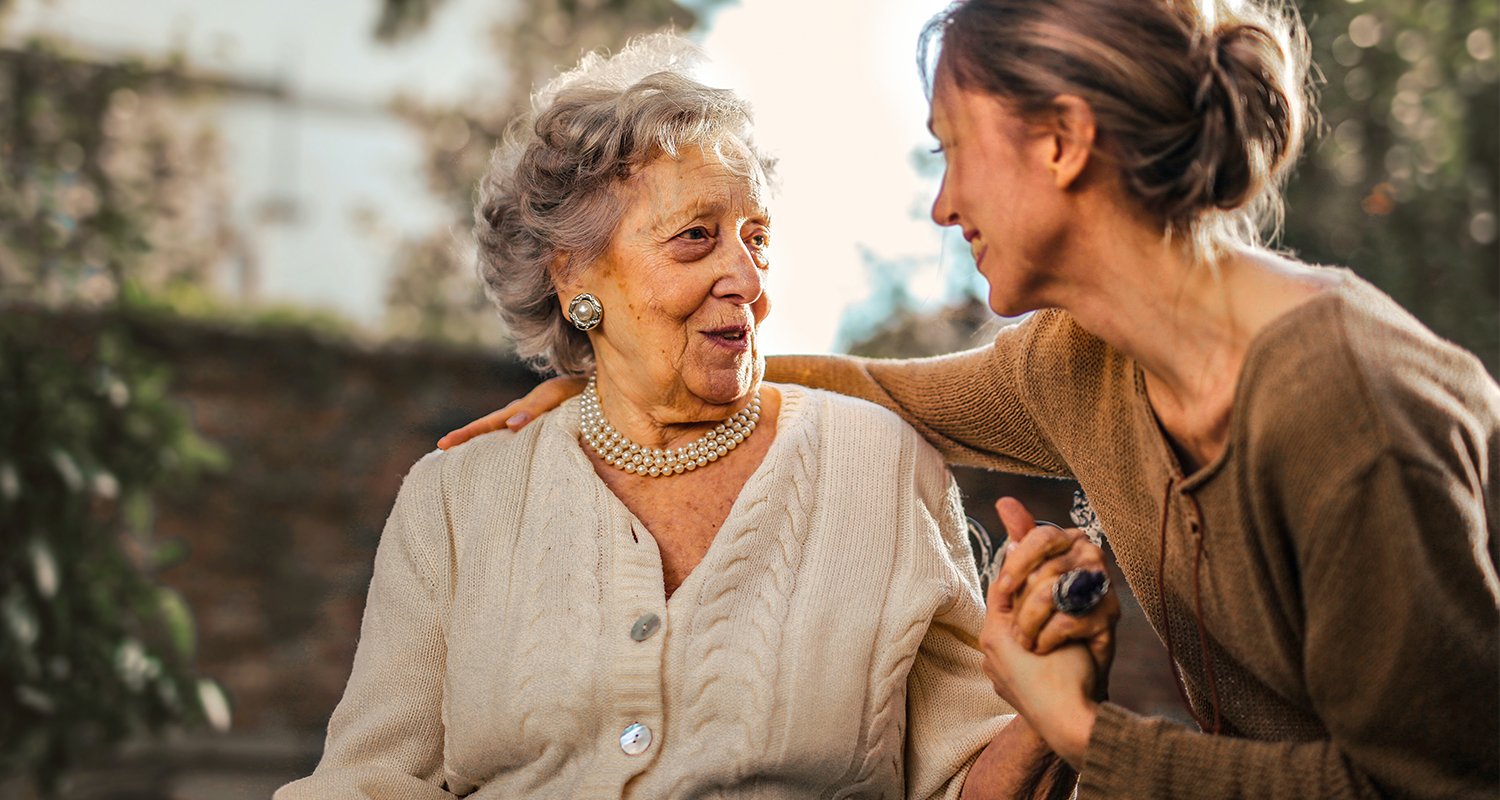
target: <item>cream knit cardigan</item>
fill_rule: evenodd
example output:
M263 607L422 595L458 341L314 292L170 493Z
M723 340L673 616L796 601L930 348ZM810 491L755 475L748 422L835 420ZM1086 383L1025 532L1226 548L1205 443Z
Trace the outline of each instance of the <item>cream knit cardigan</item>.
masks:
M380 543L353 672L329 727L323 759L311 776L280 789L276 800L577 797L690 798L957 797L972 761L1012 713L984 678L972 641L982 624L982 603L956 488L939 455L894 415L861 400L785 385L776 441L745 486L702 562L666 602L659 553L651 534L602 483L579 446L576 398L519 433L499 432L423 458L406 477ZM622 751L621 733L635 722L650 728L652 743L638 756ZM661 628L638 642L630 632L647 613L659 616Z

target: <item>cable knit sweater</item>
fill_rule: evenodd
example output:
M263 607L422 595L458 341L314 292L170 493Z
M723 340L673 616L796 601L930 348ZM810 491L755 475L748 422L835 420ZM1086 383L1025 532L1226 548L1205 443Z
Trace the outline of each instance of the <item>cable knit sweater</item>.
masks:
M1474 357L1434 336L1377 289L1344 270L1339 285L1272 322L1253 339L1239 378L1226 450L1211 463L1186 475L1150 409L1139 365L1083 329L1064 311L1045 311L1001 332L992 346L934 359L895 361L809 357L770 360L769 378L833 388L895 408L953 461L1033 474L1075 476L1087 493L1132 589L1154 627L1173 646L1196 717L1212 727L1217 711L1223 736L1212 736L1104 704L1094 727L1081 777L1081 798L1319 798L1500 796L1500 553L1500 390Z
M601 482L579 445L577 398L518 433L500 432L421 460L407 477L382 537L352 675L329 726L324 755L313 775L280 789L276 800L573 797L692 798L957 797L969 766L1011 713L985 680L972 642L982 622L982 602L956 489L938 454L893 414L858 400L787 385L772 447L741 493L708 552L669 601L665 601L661 561L652 535ZM621 738L633 724L636 735L628 754Z

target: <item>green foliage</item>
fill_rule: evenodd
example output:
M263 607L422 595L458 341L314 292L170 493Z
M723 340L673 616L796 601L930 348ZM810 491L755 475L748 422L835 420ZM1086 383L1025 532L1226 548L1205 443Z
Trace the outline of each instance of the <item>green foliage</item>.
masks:
M233 303L201 283L182 281L152 290L132 280L125 284L118 303L133 316L145 319L190 318L205 320L239 329L263 330L294 329L312 331L332 339L358 339L362 332L356 323L334 311L290 303L262 303L247 305Z
M1500 68L1496 38L1500 9L1496 0L1305 0L1299 4L1308 23L1314 58L1325 77L1319 104L1325 123L1325 135L1313 144L1287 189L1288 211L1283 242L1308 261L1348 265L1386 290L1432 329L1477 353L1494 373L1500 364L1500 228L1496 216L1500 189Z
M210 172L199 168L213 143L176 137L163 107L171 75L133 63L102 65L74 58L54 45L34 42L19 50L0 50L0 434L0 780L19 776L50 794L66 771L104 744L174 724L227 723L227 706L217 686L193 675L193 618L180 596L155 584L151 575L183 554L153 540L152 495L202 469L220 464L223 456L197 436L167 396L167 374L158 358L132 345L129 329L111 321L102 332L59 340L60 320L40 308L80 305L108 308L128 304L127 287L148 285L160 290L201 283L214 237L195 237L184 225Z
M194 639L191 616L179 595L155 585L150 575L173 560L173 550L152 541L152 494L207 468L222 467L222 455L197 436L167 395L167 373L158 362L132 345L125 328L105 329L82 354L55 340L55 326L42 326L35 314L9 314L0 327L0 628L0 774L28 774L47 792L64 771L99 745L175 723L199 723L207 711L222 726L222 695L191 673Z

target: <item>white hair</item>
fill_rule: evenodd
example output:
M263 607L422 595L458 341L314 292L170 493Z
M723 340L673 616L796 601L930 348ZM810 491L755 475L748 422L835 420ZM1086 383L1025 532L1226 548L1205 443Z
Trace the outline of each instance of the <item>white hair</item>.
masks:
M637 38L614 56L592 54L534 94L531 111L515 123L493 154L490 170L480 181L475 216L479 275L512 335L519 356L543 373L579 375L592 369L593 355L588 338L564 319L551 270L564 253L563 275L586 267L606 251L629 200L618 189L638 169L661 157L677 158L684 147L696 145L736 170L769 178L774 162L752 144L750 107L730 91L712 88L690 76L703 59L698 47L674 34L663 33Z

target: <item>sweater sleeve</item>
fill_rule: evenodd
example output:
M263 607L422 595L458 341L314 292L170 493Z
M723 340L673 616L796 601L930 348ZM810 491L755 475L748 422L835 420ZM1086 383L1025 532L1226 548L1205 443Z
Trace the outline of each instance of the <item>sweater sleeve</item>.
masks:
M1031 475L1069 476L1068 467L1047 440L1024 401L1021 363L1034 328L1034 318L1002 329L990 346L933 358L895 360L832 356L779 356L768 359L766 380L811 386L865 399L896 412L952 463Z
M934 451L920 446L918 492L923 502L914 503L917 531L930 531L931 547L924 548L940 579L949 589L948 602L935 613L908 674L906 763L907 797L958 799L971 766L997 733L1014 718L1014 712L996 693L983 672L977 642L984 617L984 605L971 549L966 538L962 509L956 487Z
M449 598L447 540L440 490L440 462L434 453L417 464L404 482L380 540L352 672L343 696L331 718L322 758L311 776L284 786L275 795L275 800L450 800L456 796L443 789L443 681L446 657L444 626Z
M1329 734L1323 741L1273 743L1212 736L1160 721L1142 719L1111 705L1102 706L1087 752L1080 797L1257 798L1495 797L1500 783L1500 631L1495 569L1487 553L1488 524L1483 493L1463 477L1385 453L1314 513L1298 542L1306 625L1303 661L1310 699Z

